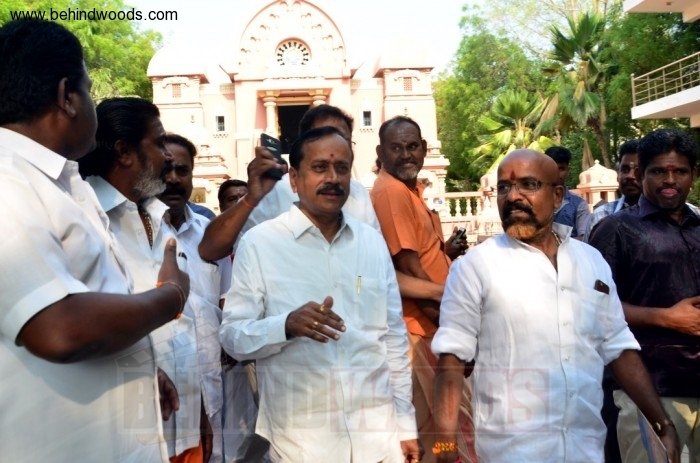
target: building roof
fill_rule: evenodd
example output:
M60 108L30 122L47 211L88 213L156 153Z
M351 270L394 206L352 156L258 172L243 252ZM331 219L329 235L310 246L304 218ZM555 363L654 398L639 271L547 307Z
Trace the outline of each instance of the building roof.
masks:
M200 55L193 50L186 47L174 45L166 45L157 51L150 61L148 66L147 73L148 77L178 76L201 75L205 75L205 64Z

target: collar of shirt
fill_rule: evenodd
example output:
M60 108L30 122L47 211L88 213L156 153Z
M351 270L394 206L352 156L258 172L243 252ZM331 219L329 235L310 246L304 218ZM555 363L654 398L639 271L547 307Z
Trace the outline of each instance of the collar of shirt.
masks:
M208 219L200 214L194 212L189 205L186 205L184 212L185 216L185 220L182 224L179 229L175 230L173 226L169 224L173 229L173 233L176 235L179 235L188 231L196 221L205 229L209 221Z
M289 227L296 241L307 231L318 230L318 229L313 223L301 210L295 202L290 209L288 221ZM333 240L334 242L347 229L349 233L352 233L352 227L341 210L341 225Z
M569 199L572 195L572 193L570 193L569 189L565 187L565 193L563 197L562 202L559 208L555 210L555 214L557 213L565 207L570 201L570 199Z
M8 147L15 153L33 165L49 177L55 180L57 180L67 163L76 164L75 161L71 161L29 138L17 132L4 128L0 128L0 146L4 145Z
M639 209L639 218L648 218L653 215L665 216L666 215L663 210L659 208L648 200L643 194L639 199L638 205ZM685 204L682 224L689 220L696 223L700 222L700 214L689 205Z
M112 210L118 208L123 205L127 205L131 204L136 210L136 204L132 202L128 199L112 185L103 178L99 176L90 176L85 179L92 186L103 209L108 213ZM168 206L156 198L152 197L145 200L142 204L151 218L154 231L159 230L165 214L169 210Z

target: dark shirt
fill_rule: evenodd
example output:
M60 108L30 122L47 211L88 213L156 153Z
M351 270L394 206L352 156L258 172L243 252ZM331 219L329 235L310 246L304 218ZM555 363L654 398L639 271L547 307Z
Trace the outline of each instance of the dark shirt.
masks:
M668 308L684 298L700 295L700 217L686 206L681 224L676 222L642 196L638 204L606 218L594 229L589 243L598 249L610 265L620 299L624 302L644 307ZM700 336L694 336L659 327L632 327L633 331L642 348L641 356L661 396L700 397Z

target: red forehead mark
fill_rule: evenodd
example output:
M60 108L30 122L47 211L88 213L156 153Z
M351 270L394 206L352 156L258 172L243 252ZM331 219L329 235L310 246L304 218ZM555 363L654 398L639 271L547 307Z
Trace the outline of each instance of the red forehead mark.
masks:
M517 177L516 176L514 171L511 171L510 176L510 180L516 180Z

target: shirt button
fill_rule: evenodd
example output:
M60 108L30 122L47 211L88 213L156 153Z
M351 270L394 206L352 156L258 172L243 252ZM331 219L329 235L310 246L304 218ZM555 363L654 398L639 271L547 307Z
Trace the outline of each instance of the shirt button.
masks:
M570 361L569 360L569 356L565 356L563 360L566 362Z
M574 396L574 392L570 392L569 395L570 398L573 398Z
M565 322L563 322L562 325L566 327L569 326L570 323L567 321Z
M560 289L562 292L565 291L565 287L563 286L561 286Z

